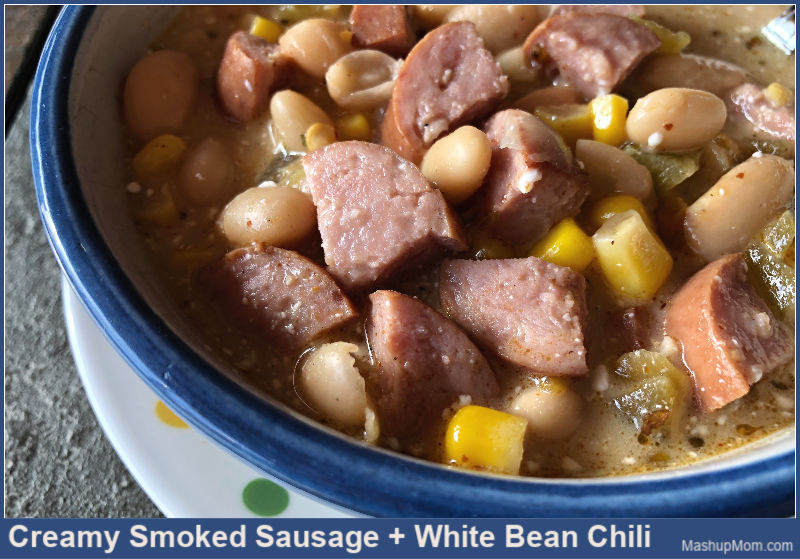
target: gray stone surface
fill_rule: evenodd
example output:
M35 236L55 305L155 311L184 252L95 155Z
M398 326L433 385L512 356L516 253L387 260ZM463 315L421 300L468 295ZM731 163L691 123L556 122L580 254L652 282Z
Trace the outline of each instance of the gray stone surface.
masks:
M46 240L38 214L32 176L28 143L29 97L19 114L6 143L5 198L5 424L5 516L10 517L153 517L162 515L131 477L105 437L93 414L80 382L68 344L62 311L59 268Z
M5 92L7 93L13 79L24 57L27 48L38 28L41 20L47 11L48 6L10 6L5 6Z

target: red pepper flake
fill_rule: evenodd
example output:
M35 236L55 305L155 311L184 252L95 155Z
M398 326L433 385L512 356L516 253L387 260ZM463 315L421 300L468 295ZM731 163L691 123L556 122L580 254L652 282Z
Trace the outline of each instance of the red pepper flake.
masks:
M668 131L672 130L672 129L674 125L672 123L668 123L663 125L664 129Z
M741 173L736 174L736 178L742 179L744 177L744 173L743 172L739 172Z

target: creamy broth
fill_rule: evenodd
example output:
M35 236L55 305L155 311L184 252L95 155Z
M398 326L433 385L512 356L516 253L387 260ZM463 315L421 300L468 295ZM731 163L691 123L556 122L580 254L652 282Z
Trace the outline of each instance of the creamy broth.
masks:
M587 349L589 374L582 378L569 378L564 382L582 398L580 425L568 438L551 441L528 435L520 475L552 477L588 477L636 474L691 464L743 446L794 424L794 361L766 375L743 397L711 413L699 414L695 403L670 425L644 433L610 403L608 395L623 390L626 380L613 373L614 361L626 350L610 320L623 308L606 290L600 269L594 264L585 271L590 319ZM272 396L304 414L326 423L302 398L296 389L296 374L309 348L279 352L259 337L240 330L209 301L197 272L221 257L231 248L216 225L224 203L195 208L175 191L176 171L169 171L152 180L140 180L131 167L144 142L128 138L130 208L163 281L203 333L205 347L229 364L231 373L241 382L261 394ZM279 6L225 7L198 6L184 8L165 33L152 44L152 50L171 49L188 53L200 73L199 93L193 111L178 135L191 147L212 135L226 145L234 164L227 199L264 181L286 179L285 155L277 148L268 110L246 123L237 123L221 112L215 91L215 76L228 38L234 31L246 29L255 13L289 26L286 14ZM693 39L685 51L723 59L745 68L761 86L775 81L794 87L794 56L786 56L759 35L759 28L782 11L782 6L648 6L647 17L671 29L687 31ZM685 247L671 249L675 268L651 302L642 306L647 322L644 349L663 352L679 362L679 348L670 345L661 328L667 304L675 292L706 263ZM438 283L440 259L400 272L385 287L413 296L439 309ZM497 358L486 355L501 385L501 396L489 405L506 410L509 402L525 388L543 382L540 378L513 368ZM295 69L281 86L303 93L334 118L348 113L331 100L323 82ZM362 373L373 367L366 347L363 321L328 332L313 345L336 341L353 342L363 350L355 359ZM444 421L421 440L401 450L440 462ZM316 231L295 248L324 267L320 235ZM380 142L379 128L385 111L381 107L368 112L373 141ZM502 108L529 90L549 84L514 83L512 79L512 91ZM348 7L330 8L314 14L347 23ZM344 430L357 439L370 438L373 434L360 428ZM377 444L397 449L397 441L383 437ZM361 309L367 303L364 295L353 295L354 304ZM753 146L741 145L740 161L753 151ZM530 246L516 246L516 256L525 256ZM468 211L462 216L469 225L471 217ZM159 213L153 219L154 199Z
M785 54L767 41L760 33L761 29L788 8L784 5L733 6L715 5L696 5L692 6L647 6L648 17L672 29L684 30L692 36L692 41L685 51L733 62L745 69L761 83L779 82L787 87L793 87L795 78L793 59L788 60Z

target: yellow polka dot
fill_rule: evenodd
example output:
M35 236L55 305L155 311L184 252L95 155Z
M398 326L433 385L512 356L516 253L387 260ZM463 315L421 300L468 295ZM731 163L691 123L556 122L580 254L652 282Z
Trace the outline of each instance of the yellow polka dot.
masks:
M161 401L157 400L155 407L155 413L159 420L160 420L167 425L176 428L188 428L188 425Z

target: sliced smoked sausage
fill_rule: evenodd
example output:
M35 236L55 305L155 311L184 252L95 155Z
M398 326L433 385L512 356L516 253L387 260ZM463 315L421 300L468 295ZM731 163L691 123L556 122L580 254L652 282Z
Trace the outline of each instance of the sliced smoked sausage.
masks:
M778 106L768 99L765 93L765 89L751 83L746 83L731 91L729 107L742 115L756 129L764 132L774 138L795 142L795 106L794 99L782 106Z
M416 39L412 29L404 6L398 5L354 5L350 15L350 23L354 36L354 44L359 47L378 50L395 57L402 57L408 53Z
M643 58L658 48L661 42L655 34L644 26L626 17L604 13L589 13L574 12L548 18L530 34L523 45L523 53L526 59L535 61L547 67L555 67L564 79L578 90L587 100L610 92L616 88Z
M478 209L479 216L488 220L488 226L494 236L511 243L533 242L545 235L550 228L562 218L576 216L589 191L586 176L576 165L569 150L558 135L539 119L527 112L515 109L497 112L483 127L492 146L492 159L484 183Z
M348 289L360 289L369 287L387 279L395 271L443 249L464 250L466 246L461 225L439 191L432 188L417 167L386 147L366 142L351 141L335 143L305 155L303 165L316 209L326 262L331 272Z
M441 135L461 125L483 117L503 99L508 91L508 81L470 22L454 22L437 27L416 44L401 68L381 127L382 143L418 165L427 148Z
M486 403L500 391L493 372L484 357L463 331L433 309L416 299L393 291L378 291L370 295L371 308L367 319L366 331L377 367L366 376L367 390L377 407L382 432L402 439L439 427L444 409L457 402L462 395L471 397L473 403Z
M478 344L509 362L538 374L573 376L588 373L584 338L588 319L584 277L572 270L534 257L524 259L468 260L445 260L440 271L440 296L443 312L466 330Z
M217 88L220 100L226 112L238 120L244 122L252 119L268 107L270 93L282 63L278 47L260 38L243 31L232 34L227 43L217 76Z
M234 325L252 334L259 335L270 344L295 348L302 347L319 335L345 323L357 316L357 311L329 274L315 263L296 252L260 244L254 244L249 247L231 251L219 262L202 271L201 280L214 304L224 310L223 316L229 316Z
M692 277L675 295L667 311L665 327L666 334L679 340L683 346L683 359L694 378L697 398L703 410L709 412L722 407L746 394L752 384L760 380L763 375L788 362L793 356L793 334L790 327L777 319L748 283L746 264L741 254L731 254L722 257L708 265Z

